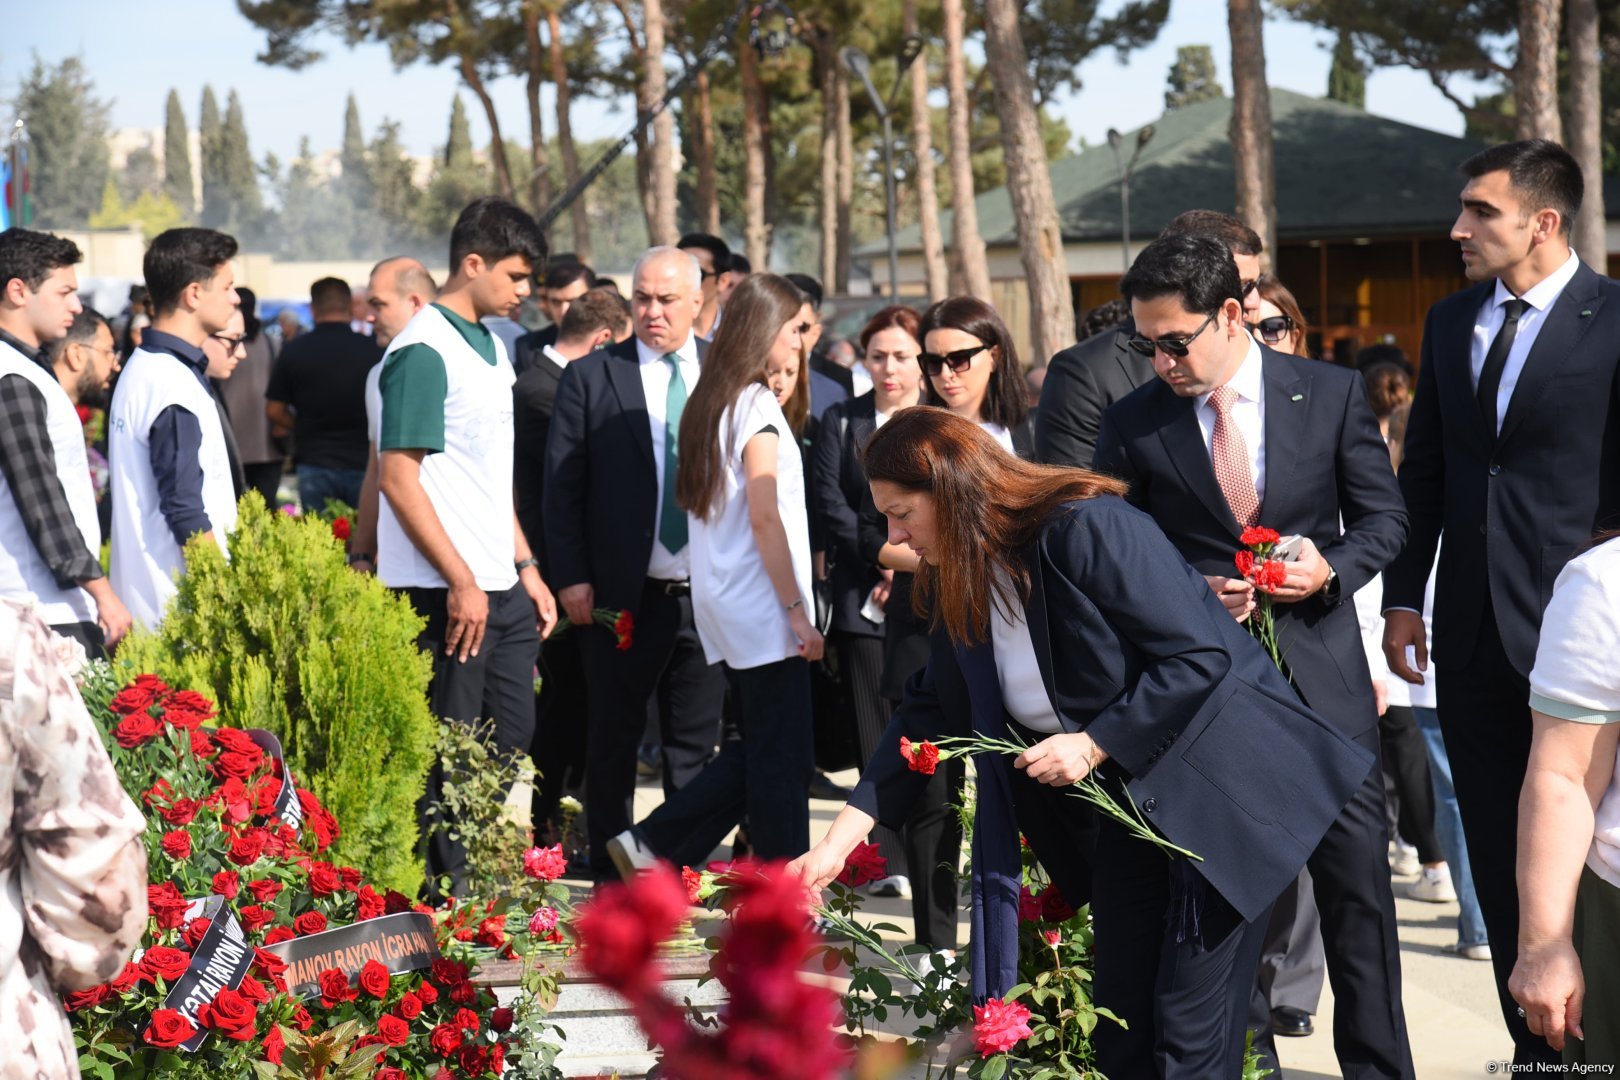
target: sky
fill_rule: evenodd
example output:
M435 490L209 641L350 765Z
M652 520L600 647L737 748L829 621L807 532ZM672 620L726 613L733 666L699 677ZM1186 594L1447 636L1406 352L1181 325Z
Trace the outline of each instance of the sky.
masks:
M232 0L147 0L133 8L124 0L72 0L69 19L60 3L17 4L7 17L7 33L0 43L0 99L9 99L37 55L53 63L75 54L85 61L100 97L111 100L113 127L160 128L168 89L178 89L189 123L195 127L203 85L211 83L223 107L230 88L241 96L255 158L273 151L284 163L296 155L301 138L307 135L316 151L340 146L346 96L354 93L368 138L384 118L398 121L408 153L425 157L443 144L458 78L449 68L420 65L396 72L384 47L368 44L351 50L335 38L317 43L325 58L297 73L256 63L262 35L238 13ZM1081 64L1082 89L1054 103L1074 134L1094 146L1104 141L1109 126L1126 132L1161 115L1166 75L1179 45L1210 44L1223 84L1230 93L1225 5L1215 0L1174 0L1166 27L1154 44L1132 54L1122 66L1111 49L1094 55ZM1274 16L1266 25L1267 74L1270 85L1313 95L1325 93L1331 38L1319 30ZM1386 68L1367 79L1367 107L1372 113L1450 134L1462 133L1463 119L1419 71ZM598 137L623 134L632 123L632 101L575 100L575 133ZM522 142L527 138L527 109L521 77L498 79L491 87L505 136ZM487 142L488 128L472 94L462 90L476 142ZM547 86L548 131L553 131Z

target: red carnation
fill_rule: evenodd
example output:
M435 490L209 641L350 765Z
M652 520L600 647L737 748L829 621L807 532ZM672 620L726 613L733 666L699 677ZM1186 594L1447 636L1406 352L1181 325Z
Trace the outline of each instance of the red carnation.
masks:
M144 712L138 712L124 717L115 728L113 734L120 747L127 750L135 749L159 735L163 729L161 723Z
M939 748L929 741L914 744L907 738L902 737L900 741L900 750L910 770L930 776L935 773L939 759Z
M703 884L702 874L689 867L682 867L681 874L682 883L686 890L689 905L697 905L701 900L701 892ZM531 919L531 933L535 927Z
M1287 574L1287 564L1279 560L1269 559L1258 567L1253 580L1256 587L1267 593L1274 593L1285 583Z
M240 887L240 875L233 871L222 871L213 875L211 892L233 900L238 896Z
M463 1038L461 1030L452 1023L442 1023L433 1029L429 1039L429 1045L440 1057L448 1058L455 1054L462 1046Z
M175 1009L161 1008L153 1012L150 1024L143 1035L144 1041L153 1046L165 1049L172 1049L179 1046L196 1034L196 1028Z
M191 838L188 832L181 830L173 830L162 835L160 846L165 855L174 860L183 860L190 857L191 851Z
M405 1020L390 1014L385 1014L378 1019L377 1031L385 1044L396 1047L401 1046L410 1038L410 1026ZM380 1071L376 1076L382 1076Z
M633 614L628 610L621 610L613 625L613 631L616 636L616 648L620 651L628 651L632 645L634 626Z
M191 955L185 951L165 946L154 946L144 952L139 962L142 974L150 980L161 978L166 982L172 982L185 973L190 963Z
M1245 549L1234 553L1234 564L1242 577L1249 578L1255 567L1255 556L1252 551Z
M886 858L880 853L879 846L874 843L862 843L857 845L846 860L845 867L835 880L847 886L855 887L883 878L887 873Z
M478 944L493 948L498 948L506 943L507 939L505 932L505 918L500 916L493 916L482 921L479 926L476 938Z
M318 975L317 980L323 1006L330 1009L341 1003L356 1000L358 993L345 973L335 968L323 969Z
M327 921L324 915L317 911L310 911L299 915L293 921L293 928L299 936L307 936L323 932L327 929Z
M984 1058L1008 1051L1020 1041L1032 1034L1029 1024L1031 1013L1025 1006L1017 1002L1006 1002L996 999L991 999L983 1005L974 1006L974 1034L975 1046Z
M247 1041L255 1037L257 1024L256 1006L236 991L228 988L219 991L212 1002L202 1005L198 1011L198 1020L205 1025L236 1041Z
M380 999L387 997L391 979L391 974L386 966L374 960L368 960L361 968L358 979L359 987L373 997Z
M1280 535L1275 529L1259 526L1252 526L1244 529L1240 536L1240 541L1244 546L1249 547L1277 543L1280 539Z

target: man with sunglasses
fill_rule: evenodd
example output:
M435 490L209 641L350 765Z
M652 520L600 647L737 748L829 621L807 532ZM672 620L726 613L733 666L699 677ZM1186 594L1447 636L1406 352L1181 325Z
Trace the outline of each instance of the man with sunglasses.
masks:
M36 603L44 620L58 633L79 640L91 657L103 654L103 642L114 643L128 630L132 618L98 566L101 533L82 427L74 406L96 404L115 365L112 335L104 318L79 303L75 268L81 254L73 242L48 234L13 228L0 234L0 597ZM83 375L54 366L48 351L71 352Z
M1406 539L1407 516L1382 438L1357 372L1282 354L1254 340L1244 323L1243 280L1227 246L1207 237L1175 236L1148 245L1121 283L1135 320L1128 347L1153 364L1158 377L1108 408L1102 416L1094 467L1128 481L1131 501L1152 515L1183 556L1199 571L1235 618L1245 622L1257 609L1253 586L1236 575L1233 560L1244 528L1260 524L1302 539L1282 585L1271 596L1284 667L1301 699L1375 756L1379 753L1376 706L1351 596L1392 560ZM1374 767L1308 861L1335 993L1335 1048L1346 1076L1412 1077L1413 1067L1401 1003L1399 941L1386 852L1387 836L1380 769ZM1257 994L1252 1022L1273 1065L1269 1020ZM1279 812L1285 813L1289 792L1275 792Z
M701 277L702 306L693 325L693 331L699 339L712 340L723 316L721 293L722 278L730 273L732 256L729 246L722 238L706 233L690 233L681 237L676 246L697 260Z
M1050 361L1035 418L1035 459L1048 464L1091 467L1101 415L1108 406L1155 378L1152 361L1125 346L1134 330L1129 319L1115 331L1098 333L1056 354ZM1257 288L1263 242L1254 230L1230 215L1210 210L1189 210L1175 217L1159 236L1206 236L1226 244L1237 266L1243 286L1242 301L1245 319L1255 319L1261 307Z

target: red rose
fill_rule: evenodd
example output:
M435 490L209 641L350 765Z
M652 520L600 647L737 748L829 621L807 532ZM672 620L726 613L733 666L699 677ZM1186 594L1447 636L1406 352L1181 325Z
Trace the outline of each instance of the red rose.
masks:
M408 1040L410 1033L409 1024L404 1020L390 1014L385 1014L378 1019L377 1031L387 1045L396 1047L401 1046Z
M471 1033L477 1033L480 1027L479 1017L470 1009L462 1008L457 1011L454 1019L455 1025Z
M173 799L174 795L173 789L166 779L159 778L152 786L142 793L141 798L144 803L149 806L166 804Z
M113 712L127 716L144 713L157 699L158 694L150 688L134 684L121 690L109 701L109 707Z
M686 891L677 876L666 868L639 875L633 884L610 884L602 888L581 910L575 925L581 944L581 957L585 967L606 985L633 999L657 975L652 963L658 948L687 914Z
M140 967L132 962L126 962L121 972L110 981L109 985L112 990L120 995L126 994L139 983L142 975Z
M241 982L237 989L243 998L256 1004L262 1004L270 1002L271 995L267 988L250 974L244 974Z
M539 880L549 882L561 877L567 868L567 860L560 843L547 848L534 847L527 850L523 857L523 867L526 875Z
M187 731L187 741L192 754L199 759L208 759L218 752L218 746L206 731L199 729Z
M285 1046L285 1040L277 1026L272 1024L263 1041L266 1061L278 1065L282 1064L282 1059Z
M238 916L245 930L250 933L256 932L264 927L274 920L274 912L258 905L246 905L239 909Z
M424 981L415 991L417 997L423 1005L433 1005L438 1001L439 995L437 988L432 984Z
M264 940L266 945L272 945L291 940L299 936L292 927L282 925L273 928L265 934Z
M257 743L244 730L237 728L220 727L213 731L213 737L219 744L223 751L247 754L257 751L263 753Z
M180 893L177 886L171 881L148 886L148 906L160 929L178 929L182 926L189 903Z
M259 778L253 789L254 811L259 817L268 817L273 813L282 788L282 779L272 775L266 775Z
M65 1001L65 1007L68 1012L73 1012L101 1005L113 996L112 988L104 984L80 991L74 991L67 994Z
M311 865L309 872L309 884L311 892L317 896L330 896L341 888L341 880L336 869L328 863L316 862Z
M160 815L171 824L179 826L189 825L195 818L200 802L194 799L177 799L171 804L159 810Z
M1268 544L1274 544L1280 540L1280 535L1276 530L1266 527L1252 526L1244 529L1240 536L1240 542L1247 547L1253 547Z
M504 1033L510 1030L515 1018L514 1010L508 1007L498 1007L491 1013L490 1022L491 1029L498 1033Z
M381 999L387 996L392 976L386 966L374 960L369 960L362 966L358 979L360 989L376 998Z
M240 887L240 877L236 872L228 871L222 871L213 875L211 891L215 894L234 900L238 895Z
M900 750L907 762L909 770L931 776L935 773L939 759L939 748L927 740L920 743L913 743L908 739L903 737L900 741Z
M195 950L211 926L211 920L204 918L195 918L186 924L181 938L189 949Z
M462 1005L469 1004L476 1000L478 989L472 982L464 982L451 988L448 993L450 1001Z
M357 992L344 972L334 968L327 968L319 973L317 980L323 1006L329 1009L340 1003L356 1000Z
M1032 1035L1029 1023L1031 1012L1019 1002L1005 1002L992 998L983 1005L974 1006L974 1038L976 1047L984 1058L1008 1051L1020 1041Z
M312 1016L304 1006L300 1005L296 1009L293 1015L293 1024L298 1027L300 1031L307 1032L313 1025L314 1021Z
M256 746L254 753L223 752L214 760L214 768L216 775L246 780L254 775L263 766L263 754Z
M489 1055L488 1070L497 1076L504 1075L506 1047L505 1043L496 1043L488 1048Z
M285 984L282 977L288 966L287 962L275 954L269 952L264 949L255 947L254 952L254 967L280 988Z
M466 981L468 977L468 968L464 963L446 958L441 957L433 960L431 968L431 976L434 981L448 988Z
M332 534L337 540L346 542L350 537L351 533L351 524L348 518L339 516L332 521L331 528Z
M150 1024L143 1035L144 1040L149 1044L160 1048L171 1049L177 1047L196 1034L196 1029L187 1019L174 1009L160 1008L153 1012Z
M440 1057L449 1058L461 1048L463 1040L462 1031L452 1023L442 1023L434 1028L430 1036L429 1045Z
M489 1062L488 1050L483 1047L475 1044L469 1044L462 1047L458 1056L458 1060L464 1075L471 1077L481 1076L487 1069Z
M377 1072L373 1074L373 1080L408 1080L407 1075L404 1071L395 1066L382 1066Z
M1061 923L1066 921L1075 915L1075 911L1055 886L1049 885L1040 894L1042 916L1045 921Z
M887 874L886 858L880 854L878 845L873 843L860 843L851 853L846 861L844 869L838 876L836 880L847 886L855 887L880 879Z
M248 1041L255 1037L257 1024L256 1006L236 991L228 988L219 991L212 1002L202 1005L198 1011L198 1020L205 1025L236 1041Z
M217 714L214 703L201 694L194 691L184 690L171 693L163 702L164 719L173 726L189 729L194 729L206 720L214 718Z
M299 936L307 936L323 932L327 927L327 921L324 915L316 911L310 911L297 916L293 921L293 928Z
M190 963L191 955L184 951L164 946L154 946L144 952L139 962L142 973L149 979L161 978L166 982L172 982L184 974Z
M422 999L415 993L407 991L402 996L396 1006L396 1013L405 1020L412 1020L419 1016L423 1008Z
M377 918L383 916L385 909L385 902L383 897L379 896L370 885L362 885L356 893L357 903L357 920L363 921Z
M247 890L262 904L270 903L282 890L284 886L279 882L269 879L258 879L247 883Z
M1030 889L1027 885L1021 885L1018 906L1020 923L1041 921L1042 916L1042 905L1040 900Z
M249 828L233 839L227 857L231 862L244 867L256 862L263 855L269 836L263 828Z
M161 722L142 712L127 715L114 729L114 738L123 749L130 750L135 749L159 735L162 730Z
M165 833L162 837L160 844L162 851L170 858L176 860L183 860L189 857L191 853L191 838L188 832L181 830L176 830Z
M386 914L397 914L411 911L411 901L404 894L392 889L388 889L384 896Z

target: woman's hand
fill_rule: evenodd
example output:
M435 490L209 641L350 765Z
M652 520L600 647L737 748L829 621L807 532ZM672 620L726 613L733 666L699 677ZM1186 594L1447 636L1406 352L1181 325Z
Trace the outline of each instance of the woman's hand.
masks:
M1584 977L1578 956L1569 940L1561 940L1520 953L1509 982L1509 993L1519 1004L1531 1032L1544 1038L1553 1050L1563 1050L1566 1033L1577 1038L1583 1038Z
M787 867L789 873L797 875L807 888L818 892L832 882L843 871L848 853L836 851L835 846L823 840L805 854L790 862Z
M1053 735L1028 748L1014 760L1015 767L1025 770L1027 775L1035 781L1055 786L1069 786L1079 781L1109 757L1085 732Z

